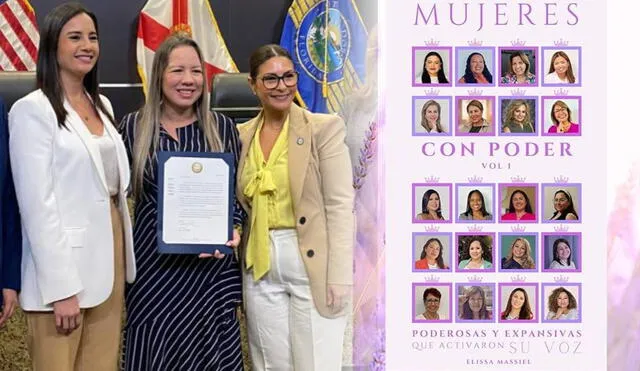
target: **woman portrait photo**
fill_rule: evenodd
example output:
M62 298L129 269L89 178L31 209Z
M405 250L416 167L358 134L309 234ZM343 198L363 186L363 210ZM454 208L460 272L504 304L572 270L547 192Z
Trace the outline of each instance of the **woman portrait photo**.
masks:
M445 285L441 284L414 284L414 322L436 321L443 322L451 322L450 309L451 287L449 284Z
M490 135L494 132L492 123L493 117L493 107L495 97L477 97L477 99L468 99L466 96L465 99L460 99L456 96L458 120L458 135Z
M450 245L450 236L444 235L433 236L422 233L414 233L413 236L414 250L416 250L416 257L419 259L414 262L414 270L450 270L448 263L450 258L450 253L449 249Z
M579 321L579 307L578 298L579 286L575 285L567 286L565 287L544 286L545 296L548 297L547 304L548 311L546 317L546 322L557 321Z
M452 185L430 184L413 184L413 191L415 215L413 221L417 223L433 223L446 222L451 220L450 200Z
M458 316L460 320L477 321L491 321L493 318L493 288L490 286L464 286L460 285L458 288L458 301L459 303Z
M533 134L536 132L535 127L535 99L505 99L500 102L503 107L502 124L502 133L515 135L522 134Z
M501 262L501 269L506 270L536 270L535 251L535 235L524 236L502 235L501 238L501 253L502 257Z
M429 99L425 101L422 99L418 99L414 98L414 104L419 106L415 107L418 114L414 128L414 133L418 135L424 134L439 135L437 134L443 135L447 134L449 126L449 109L450 105L448 100L440 98Z
M512 288L514 287L510 285L501 285L500 288L501 301L503 309L500 315L500 322L505 321L530 321L535 319L534 312L536 307L535 298L536 286L525 286Z
M568 233L543 233L543 241L545 253L545 266L543 270L574 272L580 272L581 268L580 233Z
M432 85L447 86L451 86L450 76L452 48L448 47L433 47L413 47L413 86L428 86Z
M502 64L503 75L500 81L500 86L521 85L536 85L535 66L535 50L501 50L500 52ZM531 55L531 58L527 55Z
M581 101L579 97L573 98L566 97L561 100L544 99L544 110L548 113L547 118L547 131L546 135L580 135L580 126L579 122L580 106Z
M535 211L536 200L535 195L537 192L536 186L520 186L512 190L509 186L502 189L502 205L508 200L508 207L506 207L505 212L501 217L501 222L533 222L537 221L537 217ZM509 195L508 199L505 197Z
M577 63L580 53L579 49L557 50L543 48L543 54L545 63L548 67L547 73L544 78L543 85L550 85L579 84L579 71L577 71L579 64Z
M571 222L579 222L579 217L577 201L579 197L574 200L573 195L579 195L580 189L581 188L579 184L565 184L567 185L551 184L547 185L543 184L544 214L544 218L548 222L560 222L564 223Z
M475 270L480 271L492 270L493 266L493 237L490 235L458 235L458 271L466 270L473 271Z
M443 59L438 52L432 51L427 54L424 59L424 64L421 76L421 82L424 84L448 84L449 82L444 71L444 64Z
M458 221L469 222L489 222L493 220L493 191L492 186L478 186L478 188L474 188L474 186L458 186L458 202L460 213L458 217ZM467 199L465 201L461 201L462 197ZM472 187L473 189L469 191L466 190ZM487 196L486 200L483 191ZM463 192L467 193L465 197Z
M466 61L464 67L464 72L458 80L458 84L467 84L490 85L494 85L493 73L492 75L494 50L493 48L484 48L482 51L478 50L458 49L458 71L462 71L460 63L466 57Z

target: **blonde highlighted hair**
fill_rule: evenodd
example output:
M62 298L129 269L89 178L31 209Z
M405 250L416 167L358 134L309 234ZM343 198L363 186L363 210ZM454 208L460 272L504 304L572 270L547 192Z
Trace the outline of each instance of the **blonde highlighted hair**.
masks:
M438 116L435 127L436 132L441 133L445 132L441 125L441 107L439 103L434 100L428 100L423 106L421 110L421 126L426 130L430 130L427 118L426 117L426 113L429 107L432 106L436 107L438 112Z
M503 127L507 126L511 123L516 122L515 117L515 111L522 106L526 106L525 107L526 114L523 123L523 127L528 125L533 133L534 129L532 124L531 113L531 109L529 105L526 100L520 99L515 100L511 101L505 110L504 115Z
M525 250L525 255L522 263L520 263L523 269L535 269L535 263L531 255L531 246L529 242L524 238L516 238L511 245L510 249L506 257L508 261L509 260L514 260L513 250L515 246L515 244L519 241L523 243Z
M202 94L194 104L193 109L197 117L199 128L204 134L210 152L219 152L223 149L215 120L209 109L209 101L208 84L205 66L201 51L196 42L184 33L176 33L169 36L159 47L156 51L153 62L145 104L141 110L136 124L135 141L133 149L133 172L132 176L133 194L136 199L142 194L144 171L147 163L156 151L159 144L160 120L164 108L162 87L164 72L168 66L170 53L179 47L192 47L196 52L200 61L204 80Z

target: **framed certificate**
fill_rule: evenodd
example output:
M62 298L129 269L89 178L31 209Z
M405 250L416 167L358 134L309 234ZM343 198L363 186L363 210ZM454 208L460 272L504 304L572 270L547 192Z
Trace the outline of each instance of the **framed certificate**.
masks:
M214 253L216 249L225 254L232 253L232 249L224 244L232 239L234 195L234 158L232 153L174 152L158 152L158 175L157 179L158 191L157 236L158 252L170 254L187 254Z

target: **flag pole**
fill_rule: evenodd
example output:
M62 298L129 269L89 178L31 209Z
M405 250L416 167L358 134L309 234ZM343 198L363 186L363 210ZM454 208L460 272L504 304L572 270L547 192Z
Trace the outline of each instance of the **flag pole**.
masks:
M328 54L329 32L329 12L330 8L329 4L329 0L325 0L325 34L324 57L324 71L323 77L322 90L323 98L327 98L328 94L328 84L327 80L328 68Z

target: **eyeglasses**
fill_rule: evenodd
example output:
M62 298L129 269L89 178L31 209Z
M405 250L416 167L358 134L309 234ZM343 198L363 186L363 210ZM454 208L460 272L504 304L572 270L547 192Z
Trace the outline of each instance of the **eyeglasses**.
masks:
M441 301L438 299L428 299L424 302L431 304L439 303Z
M277 89L281 79L286 87L292 87L296 85L298 80L298 72L292 71L284 74L285 75L280 76L273 74L268 74L264 75L261 79L263 84L266 89Z

